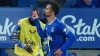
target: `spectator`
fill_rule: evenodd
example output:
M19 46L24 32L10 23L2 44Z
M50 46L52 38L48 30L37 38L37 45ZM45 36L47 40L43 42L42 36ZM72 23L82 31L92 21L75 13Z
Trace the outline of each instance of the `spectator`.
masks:
M71 4L75 2L77 0L66 0L64 4L65 9L66 8L70 8Z
M100 0L93 0L93 4L97 7L95 8L100 8Z
M93 0L78 0L73 4L70 6L73 8L95 8L95 6L92 1Z

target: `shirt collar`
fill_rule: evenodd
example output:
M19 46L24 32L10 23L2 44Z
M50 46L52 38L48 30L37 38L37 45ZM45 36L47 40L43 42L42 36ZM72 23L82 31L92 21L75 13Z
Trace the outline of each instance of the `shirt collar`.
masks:
M50 23L47 24L50 25L58 18L54 17L56 18Z

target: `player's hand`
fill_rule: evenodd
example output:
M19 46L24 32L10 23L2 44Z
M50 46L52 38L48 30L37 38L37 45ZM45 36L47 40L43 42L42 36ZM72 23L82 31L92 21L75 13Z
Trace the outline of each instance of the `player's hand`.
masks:
M28 45L27 45L23 48L29 53L33 53L33 52L32 48Z
M54 52L54 55L57 56L61 56L62 52L59 48L58 50Z

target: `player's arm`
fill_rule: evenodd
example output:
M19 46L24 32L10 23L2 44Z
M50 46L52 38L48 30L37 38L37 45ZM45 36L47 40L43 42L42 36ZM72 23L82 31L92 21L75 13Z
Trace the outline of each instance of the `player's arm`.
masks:
M18 47L19 46L21 48L25 49L27 52L32 53L33 52L31 47L26 45L22 42L21 42L19 38L20 32L20 26L18 25L17 24L16 28L12 33L10 37L11 39L14 43L15 45L16 43Z
M63 33L61 35L65 36L66 37L67 37L65 44L62 46L56 51L55 52L54 54L58 56L59 56L63 53L62 52L67 50L71 47L75 40L75 38L74 34L70 31L69 30L65 25L61 25L63 26L59 27L59 30Z
M75 40L75 38L74 34L70 31L69 30L66 26L67 25L61 24L60 23L61 27L58 26L62 36L65 36L63 37L67 38L65 44L59 48L59 49L54 52L55 56L59 56L63 53L62 52L67 50L71 47Z
M13 42L13 43L18 45L19 47L24 48L25 46L25 44L20 41L20 36L19 38L20 32L20 26L18 24L12 33L10 37L10 38Z
M37 29L38 33L41 38L45 38L46 36L45 28L43 31L41 25L40 24L38 12L36 10L34 11L36 16L33 18L33 20L35 23L35 25Z
M19 40L20 30L20 26L18 24L10 36L10 39L14 42L12 43L18 44Z
M37 28L38 33L41 38L45 38L47 36L46 33L45 29L43 30L41 26L38 18L35 18L34 20L36 28Z
M65 26L67 25L64 25L60 28L63 34L63 36L64 34L66 38L67 37L65 44L61 47L60 46L60 50L64 51L62 50L68 50L72 45L75 41L76 39L75 35Z

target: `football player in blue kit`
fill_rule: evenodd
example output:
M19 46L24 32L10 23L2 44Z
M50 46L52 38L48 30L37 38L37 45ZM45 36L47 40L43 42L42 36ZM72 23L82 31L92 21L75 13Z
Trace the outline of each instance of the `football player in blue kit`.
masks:
M40 25L38 18L37 20L38 17L37 15L37 18L34 19L37 29L38 33L41 38L48 38L49 40L49 45L50 49L47 55L48 56L66 56L66 52L67 54L66 50L67 52L68 50L72 45L75 41L75 35L67 28L65 24L60 21L60 20L56 18L56 15L59 13L60 9L59 4L55 2L49 2L43 12L44 12L45 17L46 16L48 23L47 21L46 26L44 30L43 31Z

